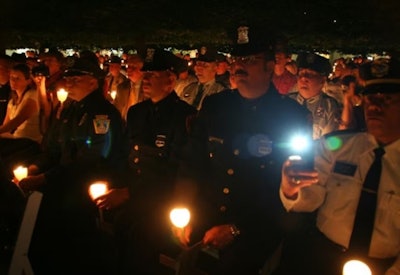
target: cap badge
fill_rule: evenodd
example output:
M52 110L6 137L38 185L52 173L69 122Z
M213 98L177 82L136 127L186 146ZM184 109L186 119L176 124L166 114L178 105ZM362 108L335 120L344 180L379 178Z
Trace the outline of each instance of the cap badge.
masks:
M249 37L248 35L249 27L245 26L241 26L237 28L238 33L238 37L237 42L239 44L245 44L249 43Z
M151 48L148 48L146 51L146 55L145 62L153 62L154 58L155 49Z
M380 58L374 60L371 65L371 73L373 77L379 78L383 77L389 73L389 61L388 59Z

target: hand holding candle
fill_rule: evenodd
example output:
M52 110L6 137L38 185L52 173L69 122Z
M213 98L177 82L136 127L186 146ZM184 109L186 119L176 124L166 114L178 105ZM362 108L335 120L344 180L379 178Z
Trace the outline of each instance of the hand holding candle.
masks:
M18 181L18 182L22 180L22 179L27 177L28 175L28 168L23 166L18 166L17 168L13 170L13 173L15 177Z

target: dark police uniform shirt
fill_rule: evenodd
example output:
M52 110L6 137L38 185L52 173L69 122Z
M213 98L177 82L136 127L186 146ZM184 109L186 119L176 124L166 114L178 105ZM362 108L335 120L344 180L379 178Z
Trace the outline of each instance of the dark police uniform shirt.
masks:
M65 101L66 105L62 111L59 118L50 126L48 135L47 144L44 144L45 153L36 163L42 170L46 171L46 179L49 185L56 185L63 189L73 190L79 192L83 197L87 197L88 186L95 180L108 180L112 183L115 175L124 162L125 153L123 151L126 140L124 134L123 123L120 115L117 109L102 96L101 91L98 90L93 92L79 102L73 101Z
M131 187L136 191L131 190L131 195L137 194L141 197L148 195L154 197L159 195L163 197L163 192L172 187L176 174L176 170L179 162L182 156L182 150L188 139L187 123L187 119L191 116L196 114L196 109L180 99L174 91L156 104L149 100L144 101L133 106L129 109L127 119L127 130L130 148L129 163L131 173L130 180L133 184Z
M198 151L191 154L204 157L195 160L197 168L194 174L200 181L201 196L207 203L202 202L201 213L197 213L198 217L205 226L205 230L219 224L235 224L241 231L240 239L249 238L256 241L258 247L268 253L279 243L281 234L280 219L284 212L279 199L279 189L282 165L288 156L294 154L288 142L295 134L302 134L311 139L312 131L310 116L309 112L303 107L289 98L279 95L276 89L271 85L267 93L255 100L244 99L237 90L227 90L206 98L200 111L196 125L193 129L194 142L198 144L193 148ZM263 247L262 243L267 244L270 249ZM206 215L207 206L209 211Z

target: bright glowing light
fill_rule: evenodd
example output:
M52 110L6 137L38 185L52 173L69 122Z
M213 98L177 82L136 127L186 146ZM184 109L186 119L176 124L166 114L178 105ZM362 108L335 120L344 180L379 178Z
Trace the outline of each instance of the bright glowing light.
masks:
M347 261L343 267L343 275L371 275L372 273L369 267L364 262L357 260L349 260L351 261Z
M57 99L62 103L66 100L68 96L68 92L63 89L61 89L57 91Z
M17 168L13 170L14 175L15 177L18 181L22 180L22 179L27 177L28 173L28 171L27 167L22 166L18 166Z
M112 92L111 90L110 95L113 100L115 100L117 93L115 90L113 91Z
M190 211L186 208L174 208L170 213L170 219L174 226L178 227L179 228L183 228L189 223L190 219Z
M108 186L107 182L99 181L101 182L95 182L89 186L89 194L93 200L97 199L98 197L103 195L107 193L108 191Z
M305 136L297 135L292 138L290 142L292 148L296 151L300 152L305 150L310 146L309 141Z

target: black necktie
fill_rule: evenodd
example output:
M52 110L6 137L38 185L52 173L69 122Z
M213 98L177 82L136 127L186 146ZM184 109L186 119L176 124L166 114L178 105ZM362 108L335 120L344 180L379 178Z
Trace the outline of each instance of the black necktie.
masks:
M194 107L198 109L198 107L202 98L202 97L204 93L204 85L202 84L200 84L198 88L198 90L195 98L192 104Z
M382 167L382 157L385 153L383 148L379 147L374 150L375 158L367 173L363 186L357 210L350 246L351 250L367 253L370 245L374 223L377 199L377 192L380 180Z

